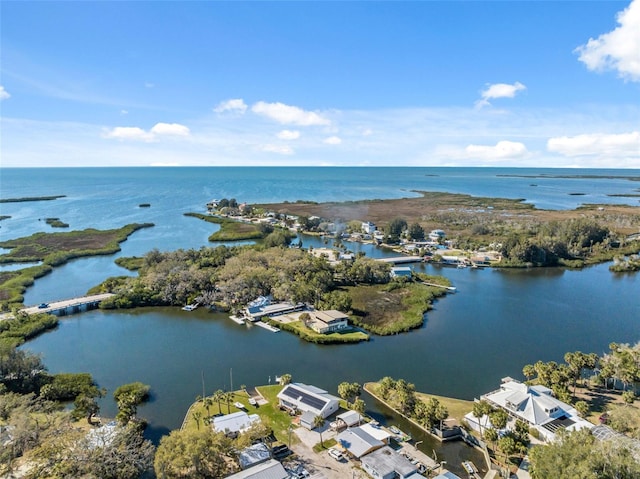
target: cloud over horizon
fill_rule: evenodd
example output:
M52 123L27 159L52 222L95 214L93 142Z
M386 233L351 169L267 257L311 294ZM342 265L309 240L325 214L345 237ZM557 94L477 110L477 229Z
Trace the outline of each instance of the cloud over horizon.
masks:
M115 127L110 130L105 131L102 136L108 139L126 140L135 141L152 142L157 140L161 137L186 137L190 135L190 131L188 127L177 123L165 123L159 122L148 131L138 127Z
M634 157L640 162L640 131L632 131L634 132L619 134L583 134L571 137L566 136L550 138L547 143L547 150L553 152L569 157L588 156L623 157Z
M610 32L602 34L596 38L590 38L587 43L576 48L574 52L579 54L579 60L584 63L589 70L599 72L610 70L617 71L618 75L625 80L636 82L640 82L640 0L633 0L626 9L618 13L616 18L619 26Z
M0 100L5 100L10 98L12 96L5 90L4 86L0 85Z
M523 143L504 140L497 142L495 146L487 145L483 145L469 144L464 150L468 158L477 159L488 161L494 161L509 160L523 158L529 155L526 147Z

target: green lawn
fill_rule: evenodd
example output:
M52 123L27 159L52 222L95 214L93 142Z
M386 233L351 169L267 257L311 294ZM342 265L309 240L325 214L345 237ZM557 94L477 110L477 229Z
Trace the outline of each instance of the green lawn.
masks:
M318 333L315 331L304 325L302 321L294 321L287 323L274 322L273 323L277 326L286 331L292 332L307 341L315 343L324 344L349 343L355 343L369 340L369 335L361 331L349 329L348 331L325 334Z
M250 405L248 401L249 397L247 393L243 391L235 391L233 400L229 406L225 403L221 403L220 412L226 414L240 411L233 404L233 402L239 402L243 404L248 414L258 414L263 422L271 427L277 439L284 443L288 443L289 429L292 417L286 412L279 409L277 395L282 388L280 385L270 385L256 388L269 403L256 407ZM207 417L219 414L219 406L215 401L208 411L202 401L198 401L192 405L187 414L187 418L185 424L185 429L194 429L207 427ZM291 444L297 443L297 437L292 433L291 438ZM200 416L198 421L195 419Z

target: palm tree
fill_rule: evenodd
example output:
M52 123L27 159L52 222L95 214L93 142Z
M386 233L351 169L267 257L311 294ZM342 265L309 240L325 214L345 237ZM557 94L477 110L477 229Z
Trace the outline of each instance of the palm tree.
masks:
M234 397L233 393L234 392L231 391L223 393L224 397L223 400L226 402L228 410L228 414L230 414L230 404Z
M221 403L224 399L224 393L223 391L219 389L214 392L213 396L213 400L217 402L218 403L219 411L218 413L220 416L221 412Z
M322 416L318 415L317 417L316 415L313 421L313 427L318 429L318 430L320 437L320 443L323 448L323 444L322 433L322 428L324 425L325 420Z
M193 413L193 417L196 422L197 426L198 431L199 430L200 424L200 422L202 418L202 414L200 411L196 411Z
M207 415L210 417L211 416L210 411L210 407L213 403L213 401L212 397L208 396L203 401L207 411Z

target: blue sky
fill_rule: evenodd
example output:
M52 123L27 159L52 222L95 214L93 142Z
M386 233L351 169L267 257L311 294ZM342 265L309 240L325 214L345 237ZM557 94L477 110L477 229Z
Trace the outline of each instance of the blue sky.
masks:
M445 1L403 1L187 2L151 1L59 2L3 1L0 5L0 51L1 166L18 166L279 165L302 166L532 166L640 168L640 0L626 1Z

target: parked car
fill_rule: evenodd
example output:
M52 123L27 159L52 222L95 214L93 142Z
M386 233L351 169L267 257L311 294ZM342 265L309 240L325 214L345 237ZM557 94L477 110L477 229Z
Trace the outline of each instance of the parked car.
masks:
M334 448L330 448L329 451L329 455L333 458L338 461L341 461L343 458L344 457L342 453L338 450Z
M45 309L49 307L49 304L47 303L42 303L37 307L40 309Z

